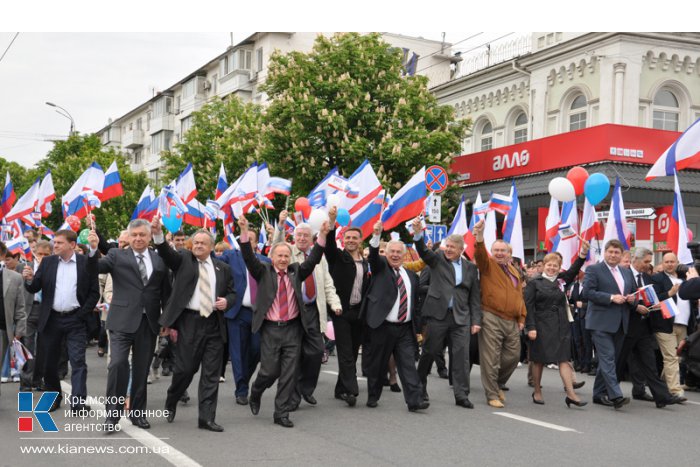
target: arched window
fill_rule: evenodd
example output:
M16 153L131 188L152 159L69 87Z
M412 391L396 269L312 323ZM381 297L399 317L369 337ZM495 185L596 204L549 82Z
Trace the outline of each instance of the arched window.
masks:
M662 88L656 94L653 101L653 128L658 129L674 131L679 131L679 122L680 108L678 100L672 91L666 88Z
M514 144L526 142L528 138L528 118L525 112L521 112L515 120L514 129Z
M586 128L587 112L587 102L585 96L579 94L573 101L570 107L569 118L569 131L572 131Z
M487 122L482 128L481 132L480 145L480 150L484 151L492 149L493 145L493 128L490 122Z

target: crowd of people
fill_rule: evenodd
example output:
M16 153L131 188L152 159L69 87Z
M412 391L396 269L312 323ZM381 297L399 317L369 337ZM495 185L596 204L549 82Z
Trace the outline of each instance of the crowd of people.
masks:
M5 355L12 339L20 340L36 358L22 373L21 390L57 391L70 363L71 395L66 398L74 415L88 409L86 350L89 341L96 339L98 356L108 358L106 434L116 433L121 418L126 415L133 425L148 430L148 384L155 373L172 376L164 407L168 422L175 422L178 404L189 399L188 389L198 371L198 427L218 433L225 429L216 422L218 395L228 361L232 369L235 401L258 416L264 391L277 382L273 421L283 427L294 427L290 415L303 402L316 406L315 393L321 369L333 347L339 364L334 397L353 408L359 399L358 370L367 377L366 407L378 408L384 387L402 393L409 412L429 409L428 375L435 364L439 377L449 379L457 406L472 410L470 373L477 363L487 405L498 410L505 407L509 379L519 363L527 363L533 404L544 405L554 394L545 398L541 383L544 367L558 368L564 388L563 403L580 409L588 404L576 392L586 381L577 382L577 372L595 376L592 403L619 409L631 402L619 385L624 378L632 382L631 398L655 403L658 408L686 402L684 390L696 388L699 378L677 353L697 327L700 280L695 269L680 265L674 253L666 253L657 269L652 264L653 253L642 246L626 253L617 239L604 244L602 262L585 266L589 245L582 240L579 255L568 270L562 270L562 255L552 252L523 268L508 243L498 239L486 250L483 220L472 229L476 240L474 258L466 257L464 237L450 234L439 246L424 242L421 218L412 221L413 248L419 259L411 258L404 242L393 237L385 242L382 222L376 223L366 249L360 228L350 227L336 235L337 208L329 208L329 218L316 233L307 223L298 224L291 235L285 230L287 211L281 212L278 227L269 226L269 244L257 244L258 233L240 216L237 244L216 243L211 231L202 228L188 237L182 232L164 233L160 218L132 220L114 243L93 229L82 246L73 230L58 230L52 242L39 239L34 231L25 232L35 259L29 263L1 244L0 355ZM679 312L666 319L657 306L645 305L638 290L652 284L660 301L672 298ZM64 398L58 397L50 410L59 409Z

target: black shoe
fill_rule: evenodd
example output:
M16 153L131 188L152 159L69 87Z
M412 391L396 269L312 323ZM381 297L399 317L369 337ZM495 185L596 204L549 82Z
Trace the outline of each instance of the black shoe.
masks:
M442 368L438 370L438 374L441 379L448 379L449 375L448 376L448 371L446 368Z
M537 404L538 405L544 405L545 403L545 401L541 399L537 399L535 398L535 394L533 391L532 395L532 399L533 403Z
M256 396L251 393L251 395L249 401L250 408L253 415L258 415L260 408L260 396Z
M287 417L283 417L279 418L274 418L274 423L286 428L290 428L294 427L294 425L292 421Z
M590 376L596 376L597 371L596 368L592 368L586 373Z
M645 392L646 393L644 393L640 395L634 395L631 397L635 400L638 400L650 402L654 402L655 400L651 395Z
M171 370L167 368L163 368L161 372L161 376L171 376L172 372Z
M356 405L356 396L355 396L351 394L344 393L342 393L336 396L336 397L340 399L345 401L348 405L348 406L353 407Z
M572 404L578 407L582 407L587 405L587 402L581 401L577 401L572 399L567 396L565 399L565 402L567 406L567 408L570 408L571 403Z
M430 405L429 402L424 401L416 405L412 406L408 406L409 413L410 412L415 412L419 410L423 410L427 409Z
M91 409L92 408L88 405L76 405L71 408L70 412L71 416L77 416L86 417Z
M612 401L606 396L603 396L599 398L594 397L593 399L593 403L605 406L610 407L614 405Z
M217 424L213 421L205 421L200 419L198 422L198 428L203 429L205 429L214 432L223 432L224 428Z
M247 396L236 396L236 403L239 405L248 405L249 402Z
M584 386L586 382L585 381L581 381L579 382L573 383L572 387L574 388L572 389L578 389Z
M499 389L503 391L509 391L509 387L507 387L507 386L503 384L504 385L499 385Z
M149 429L151 426L149 422L143 417L132 417L134 418L130 418L130 420L133 425L138 427L142 429Z
M456 401L456 405L459 406L470 409L473 409L474 407L473 402L472 404L468 398L460 400L458 400Z
M112 420L108 420L104 423L103 428L103 430L104 434L108 436L114 434L118 431L117 428L117 423L119 422Z
M582 373L586 374L590 373L591 369L589 366L585 366L580 369L580 373Z
M302 395L303 399L309 404L312 405L317 405L317 401L313 395Z
M428 402L429 400L429 396L426 390L423 391L422 397L423 401Z
M189 396L187 391L185 391L185 393L180 397L179 401L186 404L187 403L190 401L190 396Z
M390 387L391 392L399 393L402 392L402 391L398 383L393 383L395 384L391 384Z
M174 421L176 413L176 404L171 407L165 406L165 410L167 413L167 419L168 423L172 423Z
M370 408L375 408L379 405L378 404L377 400L373 399L368 399L366 403L366 406Z
M659 408L663 408L668 405L681 404L687 400L687 399L680 397L676 395L674 395L670 397L672 398L662 401L656 401L656 407Z
M628 397L618 397L610 400L616 410L620 409L621 408L625 405L629 404L630 400Z

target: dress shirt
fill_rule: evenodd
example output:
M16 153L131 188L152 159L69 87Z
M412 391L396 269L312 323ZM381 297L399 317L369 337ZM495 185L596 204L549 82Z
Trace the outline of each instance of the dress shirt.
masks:
M676 303L678 311L674 319L674 324L678 324L687 326L690 316L690 304L688 300L681 299L677 293L676 295ZM672 276L667 274L673 285L682 284L683 280L675 276Z
M404 322L409 322L412 317L411 309L412 301L412 289L409 277L404 267L399 267L399 273L403 280L407 295L407 305L408 313ZM398 319L400 294L397 286L397 296L391 310L387 316L386 321L394 323L399 323ZM394 278L394 269L390 267L390 272Z
M74 252L68 261L64 261L59 255L58 260L58 265L56 275L53 309L60 312L68 312L80 307L80 304L77 297L77 266L76 255Z
M287 296L287 303L288 309L287 320L291 320L295 318L299 315L298 307L293 286L291 281L288 272L281 279L285 281ZM270 309L266 314L265 319L271 321L280 321L280 305L277 293ZM279 291L279 282L280 278L279 274L280 270L276 268L273 268L277 276L278 286Z
M451 261L451 263L455 271L455 287L462 282L462 266L461 257L459 257L457 261ZM452 308L454 299L451 296L448 307Z
M620 270L620 265L615 266L611 266L607 263L605 263L609 269L618 286L619 290L619 294L624 295L624 279ZM635 278L635 284L636 282L636 276Z
M250 283L251 277L249 273L246 268L245 272L246 282L246 286L242 301L241 306L249 308L252 308L251 291Z
M134 250L132 250L136 260L137 265L138 267L139 260L138 255L143 255L143 260L145 264L147 273L148 280L151 277L153 270L152 260L148 249L146 249L141 253L139 253Z
M205 269L207 270L211 287L212 304L215 304L216 300L216 276L213 264L211 257L207 257L204 263ZM191 298L186 307L187 308L193 310L200 310L200 297L199 284L196 284L194 290L193 294ZM199 268L199 260L197 260L197 268Z

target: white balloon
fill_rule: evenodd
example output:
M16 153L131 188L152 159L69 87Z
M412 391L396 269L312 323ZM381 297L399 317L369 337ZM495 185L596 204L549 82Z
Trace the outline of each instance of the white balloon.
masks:
M335 206L338 206L340 202L340 196L334 193L329 195L328 196L326 200L326 204L328 208L331 208Z
M320 209L313 209L309 217L308 222L314 232L315 233L319 232L324 222L329 221L328 214L324 211Z
M567 202L572 201L576 199L575 189L572 183L567 179L563 177L556 177L550 181L548 188L550 195L555 199L561 202Z

